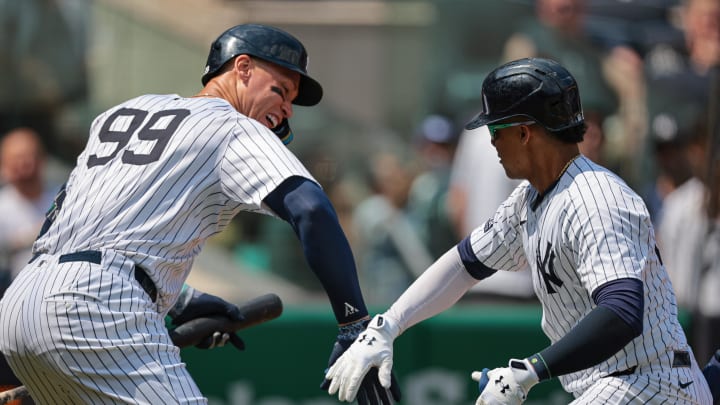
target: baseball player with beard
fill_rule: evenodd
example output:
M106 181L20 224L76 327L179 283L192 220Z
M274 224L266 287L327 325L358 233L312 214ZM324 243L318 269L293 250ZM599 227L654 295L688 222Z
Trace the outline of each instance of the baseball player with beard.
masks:
M337 393L340 400L352 401L362 378L369 369L378 369L381 383L388 387L393 360L393 341L409 327L452 306L472 285L498 271L516 271L528 263L532 271L534 289L543 307L542 328L553 344L535 354L512 353L512 347L501 348L514 356L505 366L473 372L470 376L478 382L479 392L476 404L521 404L535 384L557 376L565 389L576 398L571 404L711 404L711 394L677 318L677 307L672 287L655 244L654 231L644 202L619 177L580 154L577 143L583 139L585 126L577 84L568 70L552 60L531 57L504 64L489 74L482 86L483 111L466 126L469 130L486 124L507 177L524 179L489 220L431 265L384 314L375 316L368 327L328 371L326 377L331 380L330 394Z
M193 262L207 238L223 230L238 211L244 210L276 216L288 222L297 234L309 264L326 290L340 329L329 360L331 364L365 328L369 318L358 283L353 257L332 205L316 181L284 144L292 138L287 121L293 114L293 104L311 106L319 102L323 93L321 85L307 74L307 50L295 37L274 27L249 24L233 27L221 34L211 46L202 82L205 88L190 98L174 94L140 96L110 109L94 119L86 147L55 203L33 248L34 257L13 282L0 303L0 350L37 403L95 404L100 403L166 404L207 402L185 368L164 324L167 313L177 325L214 311L237 317L237 308L184 285ZM366 378L360 395L362 404L389 404L400 395L396 385L389 392L379 386L377 375Z

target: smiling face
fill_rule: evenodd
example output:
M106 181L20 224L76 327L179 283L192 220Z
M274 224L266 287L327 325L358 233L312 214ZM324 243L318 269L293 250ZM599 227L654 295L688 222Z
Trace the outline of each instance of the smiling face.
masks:
M238 58L248 59L239 62L245 63L242 72L243 78L238 85L245 87L242 91L242 112L249 117L254 119L271 129L281 123L283 119L289 118L293 115L292 101L298 94L300 79L299 74L283 67L256 58L252 58L242 55Z

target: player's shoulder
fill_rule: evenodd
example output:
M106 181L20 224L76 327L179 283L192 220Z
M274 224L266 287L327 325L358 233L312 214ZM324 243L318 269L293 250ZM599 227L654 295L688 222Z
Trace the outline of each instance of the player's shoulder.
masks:
M124 101L116 105L115 108L120 108L132 106L136 107L136 108L141 106L149 109L156 105L166 103L172 100L183 98L176 94L143 94L131 98Z
M568 176L567 180L569 188L585 192L589 191L593 193L611 191L618 191L624 194L634 195L635 193L620 176L609 169L601 165L582 155L580 155L567 169Z
M647 215L647 209L644 201L641 196L630 187L620 176L609 169L592 161L586 157L582 156L576 159L568 169L569 175L565 180L566 197L572 206L578 207L582 205L586 209L591 206L595 206L594 210L602 212L617 210L624 212L632 211L639 215Z
M513 189L507 199L502 204L503 207L512 207L513 212L521 212L525 207L529 206L529 202L538 198L538 191L532 186L528 180L523 180Z
M522 180L513 188L510 194L509 199L520 200L528 199L531 194L536 191L535 189L528 180Z

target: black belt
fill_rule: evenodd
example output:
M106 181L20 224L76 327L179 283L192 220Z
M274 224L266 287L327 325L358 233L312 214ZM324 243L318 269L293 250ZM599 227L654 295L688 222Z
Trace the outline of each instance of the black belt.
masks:
M613 372L613 373L607 375L607 377L616 377L630 375L634 374L636 370L637 366L633 366L625 370Z
M90 251L81 251L72 253L64 254L59 257L59 263L74 262L89 262L97 264L101 264L102 255L100 251L88 250ZM134 277L143 289L150 297L153 303L155 303L157 299L157 289L154 283L141 266L135 265L134 268Z
M673 361L671 366L672 368L687 367L691 367L691 363L690 356L689 352L685 351L679 351L675 350L677 351L673 351ZM637 366L633 366L625 370L615 372L607 375L607 377L613 377L631 375L635 373Z

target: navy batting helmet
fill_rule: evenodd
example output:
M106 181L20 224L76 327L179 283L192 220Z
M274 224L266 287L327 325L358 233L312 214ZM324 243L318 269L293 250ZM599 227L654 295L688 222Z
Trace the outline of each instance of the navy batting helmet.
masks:
M293 104L304 106L311 106L317 104L322 98L323 90L320 84L308 75L307 70L308 55L302 43L297 39L285 31L270 26L254 24L244 24L230 28L223 33L212 43L202 78L202 84L206 85L209 80L216 75L225 63L238 55L247 54L278 65L300 74L301 78L297 97L293 100Z
M491 72L485 79L482 86L482 112L466 125L466 129L472 129L513 117L529 117L551 131L558 131L582 125L584 120L577 83L574 78L565 68L555 61L543 58L526 58L504 64Z

